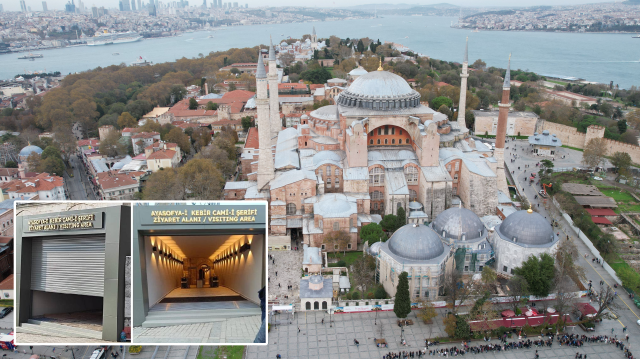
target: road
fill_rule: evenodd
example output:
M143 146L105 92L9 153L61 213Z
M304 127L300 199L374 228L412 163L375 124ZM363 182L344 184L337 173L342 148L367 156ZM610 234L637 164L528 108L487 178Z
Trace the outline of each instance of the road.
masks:
M70 200L95 200L96 198L94 191L92 189L92 185L89 181L86 174L84 165L83 165L81 160L74 155L71 154L69 162L73 169L74 178L70 178L65 172L64 177L68 195Z

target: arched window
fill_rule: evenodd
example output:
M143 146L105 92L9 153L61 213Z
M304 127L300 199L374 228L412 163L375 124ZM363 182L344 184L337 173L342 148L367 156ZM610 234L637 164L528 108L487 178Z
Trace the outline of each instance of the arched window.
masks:
M311 310L311 304L310 302L306 302L305 309L307 310Z
M377 139L377 143L378 145L381 144L381 140L379 139Z
M338 231L339 229L339 221L338 223L337 221L333 223L333 231Z
M350 228L353 227L353 218L350 218L349 220L349 224Z
M370 141L371 146L372 145L374 144L374 140L372 138Z
M374 203L374 210L378 210L378 203Z
M325 310L327 309L327 303L328 302L324 301L322 303L322 309Z
M397 202L397 209L398 211L401 207L401 202Z
M372 185L382 185L384 182L384 171L383 169L379 167L374 167L376 168L372 168L369 172L369 184Z
M340 184L339 178L337 176L335 179L335 187L338 188Z
M409 166L405 167L405 176L407 183L411 184L415 184L418 183L418 170L416 167L412 166Z
M388 139L385 138L384 141L385 145L388 144Z
M296 205L293 203L288 203L286 206L286 214L291 215L296 214Z
M331 177L327 177L326 182L326 186L327 188L331 188Z
M372 200L378 200L382 199L382 192L378 191L375 191L370 194Z
M417 201L417 192L415 191L410 189L409 192L409 200L412 201Z
M314 303L314 310L319 310L319 303L320 302L316 301Z
M337 167L334 172L335 174L335 176L339 176L340 172L340 171Z
M323 170L319 169L321 170L318 170L318 175L319 177L323 177Z
M395 144L395 139L392 139L392 144Z
M331 172L331 168L330 166L326 166L326 170L327 176L330 176Z
M402 139L397 140L400 141L397 143L402 144Z

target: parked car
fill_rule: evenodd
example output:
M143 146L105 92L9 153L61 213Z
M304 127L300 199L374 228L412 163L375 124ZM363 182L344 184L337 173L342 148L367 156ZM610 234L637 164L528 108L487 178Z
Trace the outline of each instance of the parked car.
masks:
M603 179L601 177L595 176L594 175L593 179L598 181L602 181Z
M548 196L547 193L543 190L539 190L539 193L540 197L545 198L549 197Z
M5 317L10 313L13 311L13 307L6 307L0 311L0 318L4 318Z

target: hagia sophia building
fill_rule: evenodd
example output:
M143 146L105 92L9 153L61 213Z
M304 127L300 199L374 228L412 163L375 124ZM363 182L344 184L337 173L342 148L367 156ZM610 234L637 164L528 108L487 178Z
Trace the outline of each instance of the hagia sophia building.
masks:
M500 231L511 215L537 217L533 224L551 227L540 215L529 210L518 211L510 199L504 168L504 147L509 106L510 72L508 67L504 83L495 149L471 137L465 124L468 57L468 45L465 51L461 77L461 92L457 119L451 122L447 116L430 108L404 78L382 69L367 73L360 66L333 103L302 115L299 125L283 129L279 106L277 87L276 54L272 43L269 48L268 73L260 55L256 74L257 90L256 103L259 150L248 155L251 169L247 181L226 182L225 199L266 200L269 204L269 247L286 246L293 240L300 240L309 247L318 247L324 252L363 249L359 234L362 225L380 222L385 215L396 214L401 207L406 211L408 224L395 232L388 241L376 243L371 249L378 261L377 277L389 294L394 295L397 277L401 271L410 271L412 296L434 298L441 294L443 276L448 267L471 273L482 271L483 265L494 264L498 272L507 275L527 257L521 259L526 243L518 243L519 228L508 226L508 230ZM351 237L345 248L325 240L327 234L343 230ZM558 241L545 231L545 238L530 241L534 247L551 251ZM505 258L495 258L501 250Z

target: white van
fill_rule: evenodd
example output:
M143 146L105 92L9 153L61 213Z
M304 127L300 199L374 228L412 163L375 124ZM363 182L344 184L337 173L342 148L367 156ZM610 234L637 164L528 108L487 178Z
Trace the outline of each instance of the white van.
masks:
M98 348L93 351L93 352L90 359L104 359L106 354L104 349L102 348Z

